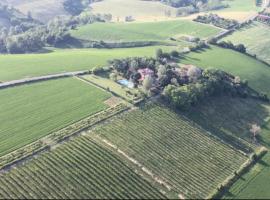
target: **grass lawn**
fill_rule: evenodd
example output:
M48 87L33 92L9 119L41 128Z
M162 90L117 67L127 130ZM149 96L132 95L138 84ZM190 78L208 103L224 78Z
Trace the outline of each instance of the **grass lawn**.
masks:
M230 189L223 197L225 199L269 199L270 195L269 185L270 163L270 152L268 152L250 171L242 176ZM262 128L264 128L261 134L261 138L262 144L266 146L269 150L270 148L270 124L269 122Z
M88 80L93 83L99 85L104 88L108 88L115 93L120 96L128 100L131 100L132 98L131 96L127 95L126 91L130 90L128 88L124 88L119 84L109 79L109 77L104 77L93 75L87 75L82 77L87 80ZM133 91L135 92L136 90L134 89Z
M241 77L242 79L246 79L249 81L249 85L256 90L265 92L270 96L270 67L260 62L253 58L237 52L232 50L220 48L219 47L211 46L211 49L205 50L198 52L194 52L187 54L184 58L179 61L186 64L193 64L204 68L211 67L221 69L225 71Z
M223 39L225 41L230 41L235 44L243 44L247 47L247 51L252 55L256 54L258 58L263 60L269 63L270 65L270 33L269 26L266 25L262 23L256 22L255 22L251 24L233 33L233 34L228 36Z
M95 87L72 78L61 79L48 81L0 90L0 100L1 98L0 113L1 124L0 131L0 156L8 153L16 149L32 142L42 137L47 135L53 131L64 127L85 117L100 111L107 107L103 102L111 96L109 94L100 90Z
M84 49L62 50L56 50L50 53L38 54L29 54L7 55L0 55L0 81L14 80L23 78L43 75L59 73L69 71L86 70L106 65L108 60L115 58L122 58L130 56L154 56L156 49L161 48L165 51L171 51L177 47L163 46L152 46L150 47L133 48L119 49Z
M80 27L78 29L71 32L73 37L85 40L100 40L114 42L149 41L164 41L172 37L177 38L183 35L189 35L198 37L205 38L215 35L221 31L222 29L207 25L198 23L188 20L174 20L172 21L151 22L139 23L96 23Z

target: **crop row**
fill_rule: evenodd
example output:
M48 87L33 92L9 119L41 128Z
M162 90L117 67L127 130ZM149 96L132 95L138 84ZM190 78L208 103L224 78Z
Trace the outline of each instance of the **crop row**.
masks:
M101 112L83 119L62 129L51 134L26 146L12 152L4 156L0 157L0 169L2 169L18 161L41 151L49 148L50 146L63 140L70 136L98 123L122 111L127 109L127 106L123 103L121 103L117 105Z
M115 144L119 149L123 149L127 154L141 163L155 174L168 181L174 189L188 198L196 197L204 198L220 183L230 175L234 173L247 158L236 150L216 139L210 136L207 132L190 121L160 106L156 105L151 107L141 109L124 115L113 123L107 126L97 129L95 132Z
M131 198L129 199L142 198L165 198L161 193L146 181L136 174L130 169L116 156L107 150L102 148L91 139L86 136L80 136L50 152L45 153L21 166L17 167L6 173L1 175L0 180L0 199L13 198L61 198L65 199L70 198L96 198L101 199L105 198L122 199Z

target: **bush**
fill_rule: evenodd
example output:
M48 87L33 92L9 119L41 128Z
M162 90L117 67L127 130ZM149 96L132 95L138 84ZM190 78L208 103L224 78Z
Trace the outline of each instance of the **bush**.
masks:
M171 51L170 55L171 57L175 57L175 58L179 57L179 52L176 51L176 50L172 50L174 51Z

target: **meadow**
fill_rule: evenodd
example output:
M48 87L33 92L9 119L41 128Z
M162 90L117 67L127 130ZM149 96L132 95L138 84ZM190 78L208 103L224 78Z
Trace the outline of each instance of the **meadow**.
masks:
M193 64L203 68L210 68L208 67L217 68L223 70L232 74L238 76L243 80L244 79L248 80L250 86L254 89L260 92L264 92L270 95L270 67L267 65L251 57L232 50L220 48L212 45L209 49L201 50L203 51L194 52L187 54L184 58L180 59L181 63L189 64Z
M246 161L247 157L235 149L213 137L203 129L191 121L184 117L175 113L162 105L148 104L141 108L124 115L120 116L111 123L98 128L91 134L98 134L100 138L106 139L130 157L141 163L143 167L171 186L173 190L180 194L185 198L205 198L221 183L230 175L240 167L240 165Z
M229 5L229 7L227 8L215 11L212 12L226 18L234 19L239 21L243 21L252 16L262 8L258 7L257 7L254 0L244 0L244 2L243 4L243 0L224 0L223 3Z
M124 21L126 16L130 16L130 15L137 20L142 21L171 19L170 18L165 16L165 11L170 11L173 17L174 16L175 16L176 9L169 6L167 6L159 2L150 1L130 0L105 0L98 2L91 5L92 8L94 13L111 13L113 17L113 21Z
M253 55L254 55L258 56L256 57L267 62L270 64L270 47L269 49L270 43L270 35L269 26L266 25L262 23L256 22L253 23L244 27L230 35L222 39L224 41L230 41L235 44L244 44L247 48L247 52Z
M48 81L9 88L0 90L1 105L0 106L1 113L0 114L1 123L0 132L0 156L8 153L32 142L51 133L83 118L103 110L108 107L103 102L111 96L109 94L100 90L95 87L73 78L65 78L61 79Z
M79 27L78 29L71 32L72 36L79 39L86 40L92 40L99 41L101 40L111 42L153 41L165 41L172 37L177 39L184 35L188 35L203 38L207 38L215 35L222 31L222 29L207 25L198 23L188 20L174 20L170 21L152 22L136 23L138 22L130 23L96 23Z
M65 49L67 50L60 49L56 49L49 53L35 54L27 54L5 55L0 55L0 81L5 81L25 78L28 77L38 76L65 72L83 70L89 70L95 67L101 67L106 65L108 60L116 58L122 58L136 56L155 56L156 49L160 48L166 51L171 51L177 47L165 46L152 46L150 47L146 47L115 49Z
M270 152L268 152L250 171L239 178L239 179L229 190L223 197L223 199L268 199L270 195L269 186L270 161ZM268 117L263 126L262 132L260 136L260 142L269 149L270 147L270 124L269 117Z
M81 136L51 151L41 155L22 166L13 169L7 173L0 175L0 199L14 199L18 198L29 199L68 199L72 198L77 199L83 199L87 198L96 199L151 199L159 198L162 199L167 198L141 177L135 173L120 160L120 158L100 146L86 136Z

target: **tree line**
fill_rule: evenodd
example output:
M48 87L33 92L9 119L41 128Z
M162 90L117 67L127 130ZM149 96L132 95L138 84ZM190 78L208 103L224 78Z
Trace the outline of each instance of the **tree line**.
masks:
M44 46L55 46L60 43L68 41L70 38L69 30L77 27L78 26L96 22L96 21L103 22L111 20L112 16L107 14L101 15L99 14L95 15L88 12L83 12L77 16L60 16L56 17L48 22L47 24L43 24L34 20L29 16L27 21L24 23L17 23L13 22L9 28L4 27L0 29L0 53L22 53L33 52L41 50ZM21 21L26 18L16 18L11 21ZM7 7L4 8L8 11ZM13 12L16 9L12 9Z

